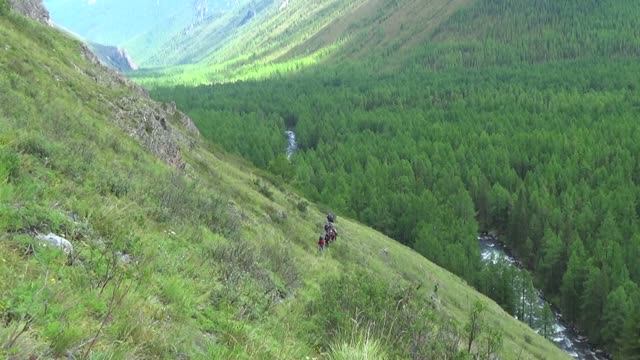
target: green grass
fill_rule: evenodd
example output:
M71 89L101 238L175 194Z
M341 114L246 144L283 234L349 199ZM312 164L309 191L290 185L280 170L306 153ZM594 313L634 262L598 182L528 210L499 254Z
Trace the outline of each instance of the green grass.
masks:
M335 44L309 55L295 58L280 62L273 62L272 58L261 59L255 63L248 57L240 57L223 63L206 65L200 64L181 65L158 69L148 69L129 74L137 83L148 88L159 86L169 86L185 84L203 84L264 79L287 74L294 74L304 69L311 67L320 63L339 48L339 44Z
M239 159L219 151L196 136L180 146L187 168L179 171L156 158L119 127L110 104L125 96L138 97L128 85L100 80L105 74L82 57L79 43L45 27L19 18L2 16L0 20L0 154L0 279L0 357L26 359L32 355L46 358L136 359L217 358L260 359L338 358L352 354L386 354L391 358L406 357L413 333L446 334L461 333L472 305L478 300L486 305L486 321L505 335L501 358L566 359L560 350L505 313L500 307L468 286L462 280L387 237L352 220L339 217L337 225L342 236L326 253L318 255L315 244L325 209L311 203L301 212L298 205L304 201L297 193ZM68 238L76 248L73 262L54 249L42 248L34 239L34 234L52 232ZM348 337L357 328L369 330L370 338L352 343ZM118 260L121 252L132 256L130 264ZM436 298L430 301L435 283L441 285ZM173 130L182 131L180 125L169 121ZM426 348L432 354L443 350Z

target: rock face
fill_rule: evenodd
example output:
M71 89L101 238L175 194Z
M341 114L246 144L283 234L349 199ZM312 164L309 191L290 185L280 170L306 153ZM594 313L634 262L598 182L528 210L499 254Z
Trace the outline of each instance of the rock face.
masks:
M194 146L199 132L192 120L177 109L175 103L162 104L152 100L143 88L129 80L119 73L102 65L98 58L86 45L82 44L80 48L82 55L94 66L87 69L77 68L86 76L92 79L97 83L108 88L121 87L127 88L132 91L130 95L121 97L114 101L103 97L104 103L108 105L112 113L109 117L114 123L157 157L176 168L182 169L186 166L181 155L181 148Z
M128 95L123 96L114 101L99 94L97 95L110 110L108 117L119 127L127 133L158 158L176 168L182 169L186 166L179 149L194 146L199 134L197 129L190 118L178 111L174 103L164 104L153 101L143 88L127 79L119 73L104 65L96 55L84 44L79 44L80 51L84 58L95 66L83 67L72 64L80 73L99 84L107 88L125 88L131 91ZM36 20L49 24L49 15L41 0L8 0L13 10ZM71 243L53 234L37 238L44 242L49 242L53 245L58 244L65 249L72 249ZM130 61L125 53L121 53L123 61Z
M90 42L89 47L98 58L102 64L106 65L106 66L121 72L133 71L138 69L138 65L135 63L124 49L113 46L108 46Z
M50 18L49 13L46 9L42 3L42 0L8 0L11 8L27 17L31 18L42 23L50 25Z
M170 104L159 104L137 96L122 97L115 106L116 122L140 143L158 157L167 163L179 169L184 168L185 164L182 158L180 148L184 146L190 147L194 144L192 139L186 136L182 132L177 130L176 126L182 127L193 133L197 133L197 130L189 118Z
M52 233L47 234L49 235L38 235L36 238L44 244L56 247L62 250L65 254L69 255L69 254L73 253L73 246L70 241L66 239Z

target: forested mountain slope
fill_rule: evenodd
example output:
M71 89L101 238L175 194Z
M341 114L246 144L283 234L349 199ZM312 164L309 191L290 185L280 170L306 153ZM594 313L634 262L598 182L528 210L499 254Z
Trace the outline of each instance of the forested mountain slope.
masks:
M316 201L328 204L412 247L493 297L508 311L518 315L522 285L502 267L481 266L475 236L479 230L496 230L533 273L535 283L592 342L602 345L623 360L640 354L640 266L640 159L638 144L640 107L636 94L640 86L640 2L628 0L580 1L521 0L509 1L479 0L462 4L411 40L385 46L383 33L370 43L348 40L374 33L379 22L363 22L364 32L332 23L349 35L324 61L311 61L300 66L288 60L291 67L249 61L243 69L211 75L208 71L227 63L142 75L140 81L148 85L183 83L182 87L154 87L152 94L161 99L172 99L191 115L205 136L281 176ZM289 164L281 153L286 129L297 133L301 150ZM263 79L194 87L189 85L221 79L227 81L237 79ZM375 16L387 20L393 12L379 11Z
M0 357L12 359L91 359L334 358L454 358L480 354L487 359L497 352L502 359L562 359L566 355L455 276L402 245L369 228L345 217L338 217L339 240L320 255L314 244L326 210L309 203L286 185L203 141L187 118L169 104L159 104L147 98L144 91L101 66L82 44L59 32L9 12L6 0L0 2L0 182ZM69 255L37 240L52 232L69 240Z

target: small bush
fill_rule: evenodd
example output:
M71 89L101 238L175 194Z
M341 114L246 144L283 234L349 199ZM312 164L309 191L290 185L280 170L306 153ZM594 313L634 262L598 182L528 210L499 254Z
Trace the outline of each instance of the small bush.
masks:
M263 244L260 248L260 257L264 259L269 263L269 269L280 277L287 292L291 292L293 287L298 283L299 273L294 259L294 255L289 247L279 241L275 241L271 244Z
M20 160L17 154L6 149L0 149L0 183L3 181L7 181L11 182L16 180L19 174Z
M267 185L258 179L256 179L255 181L254 179L254 184L257 188L260 193L266 197L272 200L273 200L273 193Z
M281 224L283 223L287 220L288 216L283 210L279 210L273 207L269 207L268 212L268 214L270 218L274 223Z
M347 343L344 342L331 347L331 353L330 358L333 360L381 360L388 359L388 357L384 352L378 341L375 340L365 335L361 335Z
M127 195L130 190L131 186L130 181L120 176L115 175L111 175L105 179L101 193L103 196L109 193L119 198Z
M51 152L46 143L43 139L35 137L28 137L17 144L18 150L26 154L33 155L41 160L45 160L51 156Z
M48 339L52 350L57 356L61 356L73 345L81 339L83 335L80 330L67 324L64 324L58 321L51 321L46 326L44 330L45 337Z
M296 206L299 212L300 211L302 213L306 213L308 209L308 204L306 201L302 200L298 202Z
M0 0L0 16L8 14L10 9L9 8L9 4L8 6L7 0Z

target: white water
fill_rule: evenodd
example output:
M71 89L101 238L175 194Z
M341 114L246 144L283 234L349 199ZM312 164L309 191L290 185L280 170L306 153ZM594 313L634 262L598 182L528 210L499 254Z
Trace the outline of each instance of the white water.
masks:
M291 130L287 130L285 133L287 137L288 143L286 151L287 158L290 160L293 155L296 151L298 147L297 145L296 136L295 132Z
M558 347L562 349L575 359L584 360L605 360L609 358L601 351L594 351L590 346L585 337L579 335L568 327L563 321L560 313L554 311L555 321L553 328L555 333L550 338ZM491 262L495 264L499 261L505 261L514 267L518 267L519 262L513 257L507 254L504 249L496 239L490 236L478 237L480 244L482 261L487 262ZM547 302L546 301L539 292L536 306L541 310Z

